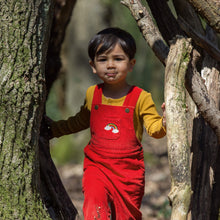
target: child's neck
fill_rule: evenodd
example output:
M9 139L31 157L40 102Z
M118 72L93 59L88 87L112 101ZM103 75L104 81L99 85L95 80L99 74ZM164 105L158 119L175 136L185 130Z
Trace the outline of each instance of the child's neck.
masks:
M117 99L127 95L127 94L131 87L129 84L126 83L122 85L106 84L104 84L103 91L104 96L107 98Z

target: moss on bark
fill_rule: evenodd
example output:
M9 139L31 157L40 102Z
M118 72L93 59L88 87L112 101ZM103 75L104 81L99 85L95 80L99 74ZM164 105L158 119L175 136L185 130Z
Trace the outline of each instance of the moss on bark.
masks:
M50 218L41 201L39 194L39 169L38 146L39 128L45 100L45 91L44 68L46 52L46 46L50 28L51 16L50 8L52 7L50 0L46 1L40 0L27 2L23 1L10 0L1 2L0 15L1 19L0 26L0 35L1 39L0 44L0 104L0 180L0 219L50 219Z

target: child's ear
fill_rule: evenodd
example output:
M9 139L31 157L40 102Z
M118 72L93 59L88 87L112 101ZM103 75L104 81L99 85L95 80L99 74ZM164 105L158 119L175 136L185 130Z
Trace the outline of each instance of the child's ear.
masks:
M91 60L90 59L89 63L91 67L94 74L96 74L96 70L94 62Z
M134 58L130 60L130 71L129 69L130 73L132 71L134 66L135 66L136 60L136 59Z

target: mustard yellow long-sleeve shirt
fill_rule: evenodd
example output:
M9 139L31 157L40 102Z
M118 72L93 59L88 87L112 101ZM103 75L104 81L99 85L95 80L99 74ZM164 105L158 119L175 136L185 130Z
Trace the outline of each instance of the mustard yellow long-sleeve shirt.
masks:
M161 138L166 135L166 130L162 124L162 117L158 113L156 109L155 105L152 99L151 94L143 90L140 95L135 108L134 119L134 128L136 133L136 137L141 141L143 132L143 125L146 129L147 133L151 136L155 138ZM69 134L74 133L89 128L90 124L90 115L95 85L90 87L89 87L86 93L86 98L84 104L76 115L68 118L67 120L63 120L57 121L52 123L51 128L53 138L54 137L58 137ZM102 94L102 104L118 106L122 106L126 96L116 99L107 98Z

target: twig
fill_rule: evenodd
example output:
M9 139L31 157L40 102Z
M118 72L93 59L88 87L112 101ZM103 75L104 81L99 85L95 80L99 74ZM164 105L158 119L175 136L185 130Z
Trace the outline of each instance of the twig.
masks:
M151 17L151 16L147 10L141 3L139 0L121 0L121 4L125 5L131 12L132 16L135 18L136 22L149 46L150 46L155 54L158 58L164 65L166 64L166 60L169 52L169 47L165 46L164 40L160 33L158 29L155 25Z

